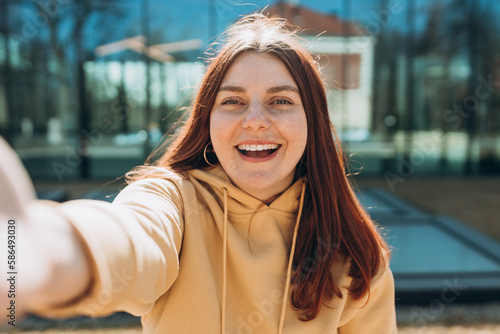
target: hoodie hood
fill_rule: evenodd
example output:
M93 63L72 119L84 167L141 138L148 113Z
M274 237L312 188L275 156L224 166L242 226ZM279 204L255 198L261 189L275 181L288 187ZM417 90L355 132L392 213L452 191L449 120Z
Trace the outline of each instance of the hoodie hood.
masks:
M281 194L270 204L266 204L249 194L235 186L220 165L207 170L203 170L195 169L188 172L191 181L198 189L198 185L203 187L210 192L222 203L223 195L223 188L227 189L228 201L228 209L230 214L253 214L257 210L270 209L294 215L296 214L298 209L302 186L306 181L305 176L296 181L286 190Z

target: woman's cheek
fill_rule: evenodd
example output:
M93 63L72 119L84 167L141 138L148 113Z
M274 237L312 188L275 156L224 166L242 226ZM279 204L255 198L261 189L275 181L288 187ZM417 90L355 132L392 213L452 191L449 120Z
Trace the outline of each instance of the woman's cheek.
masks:
M211 117L210 134L213 142L216 142L220 144L229 143L232 136L234 135L236 122L231 116L224 112L219 110L213 112Z

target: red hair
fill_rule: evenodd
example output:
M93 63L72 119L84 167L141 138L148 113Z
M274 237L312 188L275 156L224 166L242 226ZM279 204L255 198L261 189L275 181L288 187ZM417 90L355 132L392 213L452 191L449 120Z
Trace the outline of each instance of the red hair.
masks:
M165 166L179 172L194 169L204 169L209 167L204 158L204 148L210 141L209 125L211 111L224 76L236 57L245 52L264 53L274 55L284 63L298 86L307 119L308 136L305 152L296 168L295 178L306 176L308 181L304 204L304 209L299 228L295 255L293 260L294 270L292 279L293 285L291 302L300 319L306 321L314 319L318 314L322 305L336 296L342 298L342 293L332 274L335 260L341 255L351 259L350 275L353 279L348 291L354 298L359 299L369 292L371 281L380 268L384 259L383 254L389 254L387 246L379 234L375 225L358 201L345 174L344 157L329 118L325 88L321 78L317 64L312 56L303 46L295 33L286 28L285 20L268 18L260 13L244 16L226 32L222 47L210 64L194 99L190 116L183 131L168 149L165 144L160 150L167 150L152 165Z

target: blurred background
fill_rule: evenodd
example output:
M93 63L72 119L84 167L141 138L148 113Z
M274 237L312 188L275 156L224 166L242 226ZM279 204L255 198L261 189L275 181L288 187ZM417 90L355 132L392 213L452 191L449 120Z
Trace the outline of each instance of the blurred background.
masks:
M102 194L102 184L117 178L135 166L142 164L153 148L164 140L164 133L175 133L205 68L205 51L221 32L242 15L261 10L273 17L281 17L305 29L302 35L311 51L317 55L327 87L331 117L349 159L349 169L360 186L381 189L409 203L424 213L450 215L496 242L500 241L499 217L500 181L500 0L332 0L288 1L256 0L200 0L178 1L141 0L0 0L0 133L17 151L41 195L60 201ZM487 323L500 322L499 302L455 310L449 302L445 311L433 312L429 303L423 308L400 311L400 323L410 326L432 323L439 314L447 324L461 321L472 311ZM493 272L499 273L500 259L491 257Z
M114 177L141 163L165 132L172 131L204 70L203 53L218 34L241 15L265 8L271 16L282 17L306 29L303 34L311 50L318 55L328 87L331 116L348 153L356 153L360 159L354 159L353 169L363 166L362 174L367 176L380 175L396 179L408 175L487 175L500 173L500 26L500 2L496 0L401 0L277 1L207 0L178 1L131 0L1 0L0 5L0 133L16 148L33 178L63 180Z

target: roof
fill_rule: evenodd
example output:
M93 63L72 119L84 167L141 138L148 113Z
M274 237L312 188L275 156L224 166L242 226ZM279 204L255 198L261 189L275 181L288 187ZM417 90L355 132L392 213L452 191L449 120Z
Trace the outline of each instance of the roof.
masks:
M302 6L279 1L265 11L271 18L285 18L287 22L305 29L303 35L316 35L324 32L325 35L336 36L364 36L367 34L356 23L339 18L336 14L329 14L318 12Z

